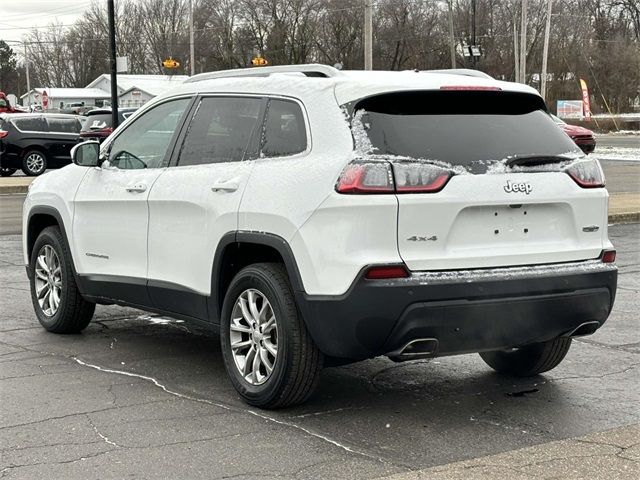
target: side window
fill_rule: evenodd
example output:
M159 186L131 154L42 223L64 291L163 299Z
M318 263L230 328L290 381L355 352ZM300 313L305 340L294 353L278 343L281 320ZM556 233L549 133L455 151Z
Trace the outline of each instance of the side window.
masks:
M80 120L73 118L62 118L50 117L46 119L48 126L49 131L56 133L70 133L72 134L80 132L81 127Z
M179 166L241 161L251 158L255 158L257 148L251 145L255 130L258 124L258 120L262 99L246 97L209 97L202 99L190 124L184 140L178 163Z
M271 99L268 105L262 142L261 157L274 157L292 155L305 151L307 147L307 139L304 118L300 107L298 103L291 101L276 99Z
M27 118L14 119L12 121L15 127L19 130L25 132L47 132L47 125L42 117L25 117Z
M109 148L109 163L114 166L123 169L157 168L162 166L167 150L176 129L191 99L185 98L164 103L153 108L139 117L119 134L111 144Z

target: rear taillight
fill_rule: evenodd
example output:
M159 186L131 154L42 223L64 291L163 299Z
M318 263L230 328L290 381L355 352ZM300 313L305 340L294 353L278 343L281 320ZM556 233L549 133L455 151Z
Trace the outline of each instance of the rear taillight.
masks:
M113 131L113 129L114 128L108 127L100 129L81 132L80 135L81 137L102 136L106 137L110 135Z
M393 164L393 170L397 193L432 193L440 191L446 184L452 176L452 172L445 168L433 164L414 162L402 162Z
M378 266L370 267L365 274L365 278L371 280L384 279L403 278L407 278L409 275L409 273L404 265L382 265Z
M616 250L604 250L601 255L602 262L605 263L614 263L616 259Z
M605 186L605 178L599 162L595 159L590 160L579 161L568 166L565 171L581 188L596 188Z
M0 138L2 138L6 137L9 133L9 132L4 130L0 130Z
M359 194L394 193L394 182L390 164L383 162L355 162L347 165L341 174L336 185L336 191L340 193L351 194Z
M336 185L336 192L346 194L412 193L434 193L440 191L446 184L453 174L449 169L432 164L421 162L397 162L392 164L384 161L377 162L353 162L346 166L340 176Z

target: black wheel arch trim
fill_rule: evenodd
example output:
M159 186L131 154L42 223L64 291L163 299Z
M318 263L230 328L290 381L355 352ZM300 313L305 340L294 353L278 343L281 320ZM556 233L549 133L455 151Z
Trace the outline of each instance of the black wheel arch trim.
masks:
M30 229L32 220L34 216L39 215L49 216L55 219L57 224L61 230L61 232L69 250L71 258L71 266L74 277L77 277L77 272L75 268L75 263L73 257L73 251L70 246L69 241L69 237L67 234L65 224L59 211L55 207L44 205L37 205L32 207L29 213L27 221L27 239L28 257L31 259L32 249L38 236L31 238L31 234ZM28 276L30 277L29 263L26 266Z
M218 291L218 286L222 271L223 264L222 263L226 249L232 245L252 244L270 247L277 251L283 260L292 287L295 292L304 292L303 282L292 250L288 242L279 235L271 233L239 230L240 231L231 231L222 236L218 243L214 257L211 279L211 292L208 303L208 308L209 318L215 323L219 323L223 299Z

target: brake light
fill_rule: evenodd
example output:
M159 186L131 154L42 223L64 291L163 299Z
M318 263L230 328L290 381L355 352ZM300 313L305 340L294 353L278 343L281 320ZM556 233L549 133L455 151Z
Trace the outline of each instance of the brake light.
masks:
M616 250L604 250L602 253L601 258L603 263L614 263L616 258Z
M496 86L476 86L468 85L470 86L464 85L451 85L449 86L441 86L439 90L460 91L501 91L502 89Z
M597 188L605 186L605 178L599 162L595 159L577 162L567 167L565 171L581 188Z
M336 192L346 194L433 193L441 191L453 175L451 170L434 164L421 162L396 162L392 164L384 161L372 162L355 161L347 165L341 174L336 185Z
M113 131L113 128L109 127L107 127L102 129L86 131L81 133L80 136L85 137L98 136L102 136L106 137L110 135Z
M409 276L409 273L404 265L385 265L383 266L375 266L368 269L365 275L366 279L374 280L381 279L406 278Z
M351 194L358 194L367 193L371 194L380 193L394 193L394 184L393 175L389 163L385 162L375 162L361 163L355 162L347 165L341 174L336 185L336 191L340 193Z
M2 138L6 137L9 133L9 132L4 130L0 130L0 138Z

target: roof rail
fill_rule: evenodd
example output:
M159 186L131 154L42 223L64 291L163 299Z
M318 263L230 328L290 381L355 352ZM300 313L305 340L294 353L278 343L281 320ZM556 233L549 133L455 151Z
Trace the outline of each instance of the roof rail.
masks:
M223 78L244 77L264 77L280 73L301 73L308 77L334 77L342 74L339 70L331 66L320 64L302 64L298 65L286 65L246 68L217 71L198 74L184 81L184 83L192 83L207 80Z
M478 70L470 69L439 69L435 70L427 70L423 72L430 73L436 73L447 74L468 76L472 77L488 79L492 79L494 78L485 73Z

